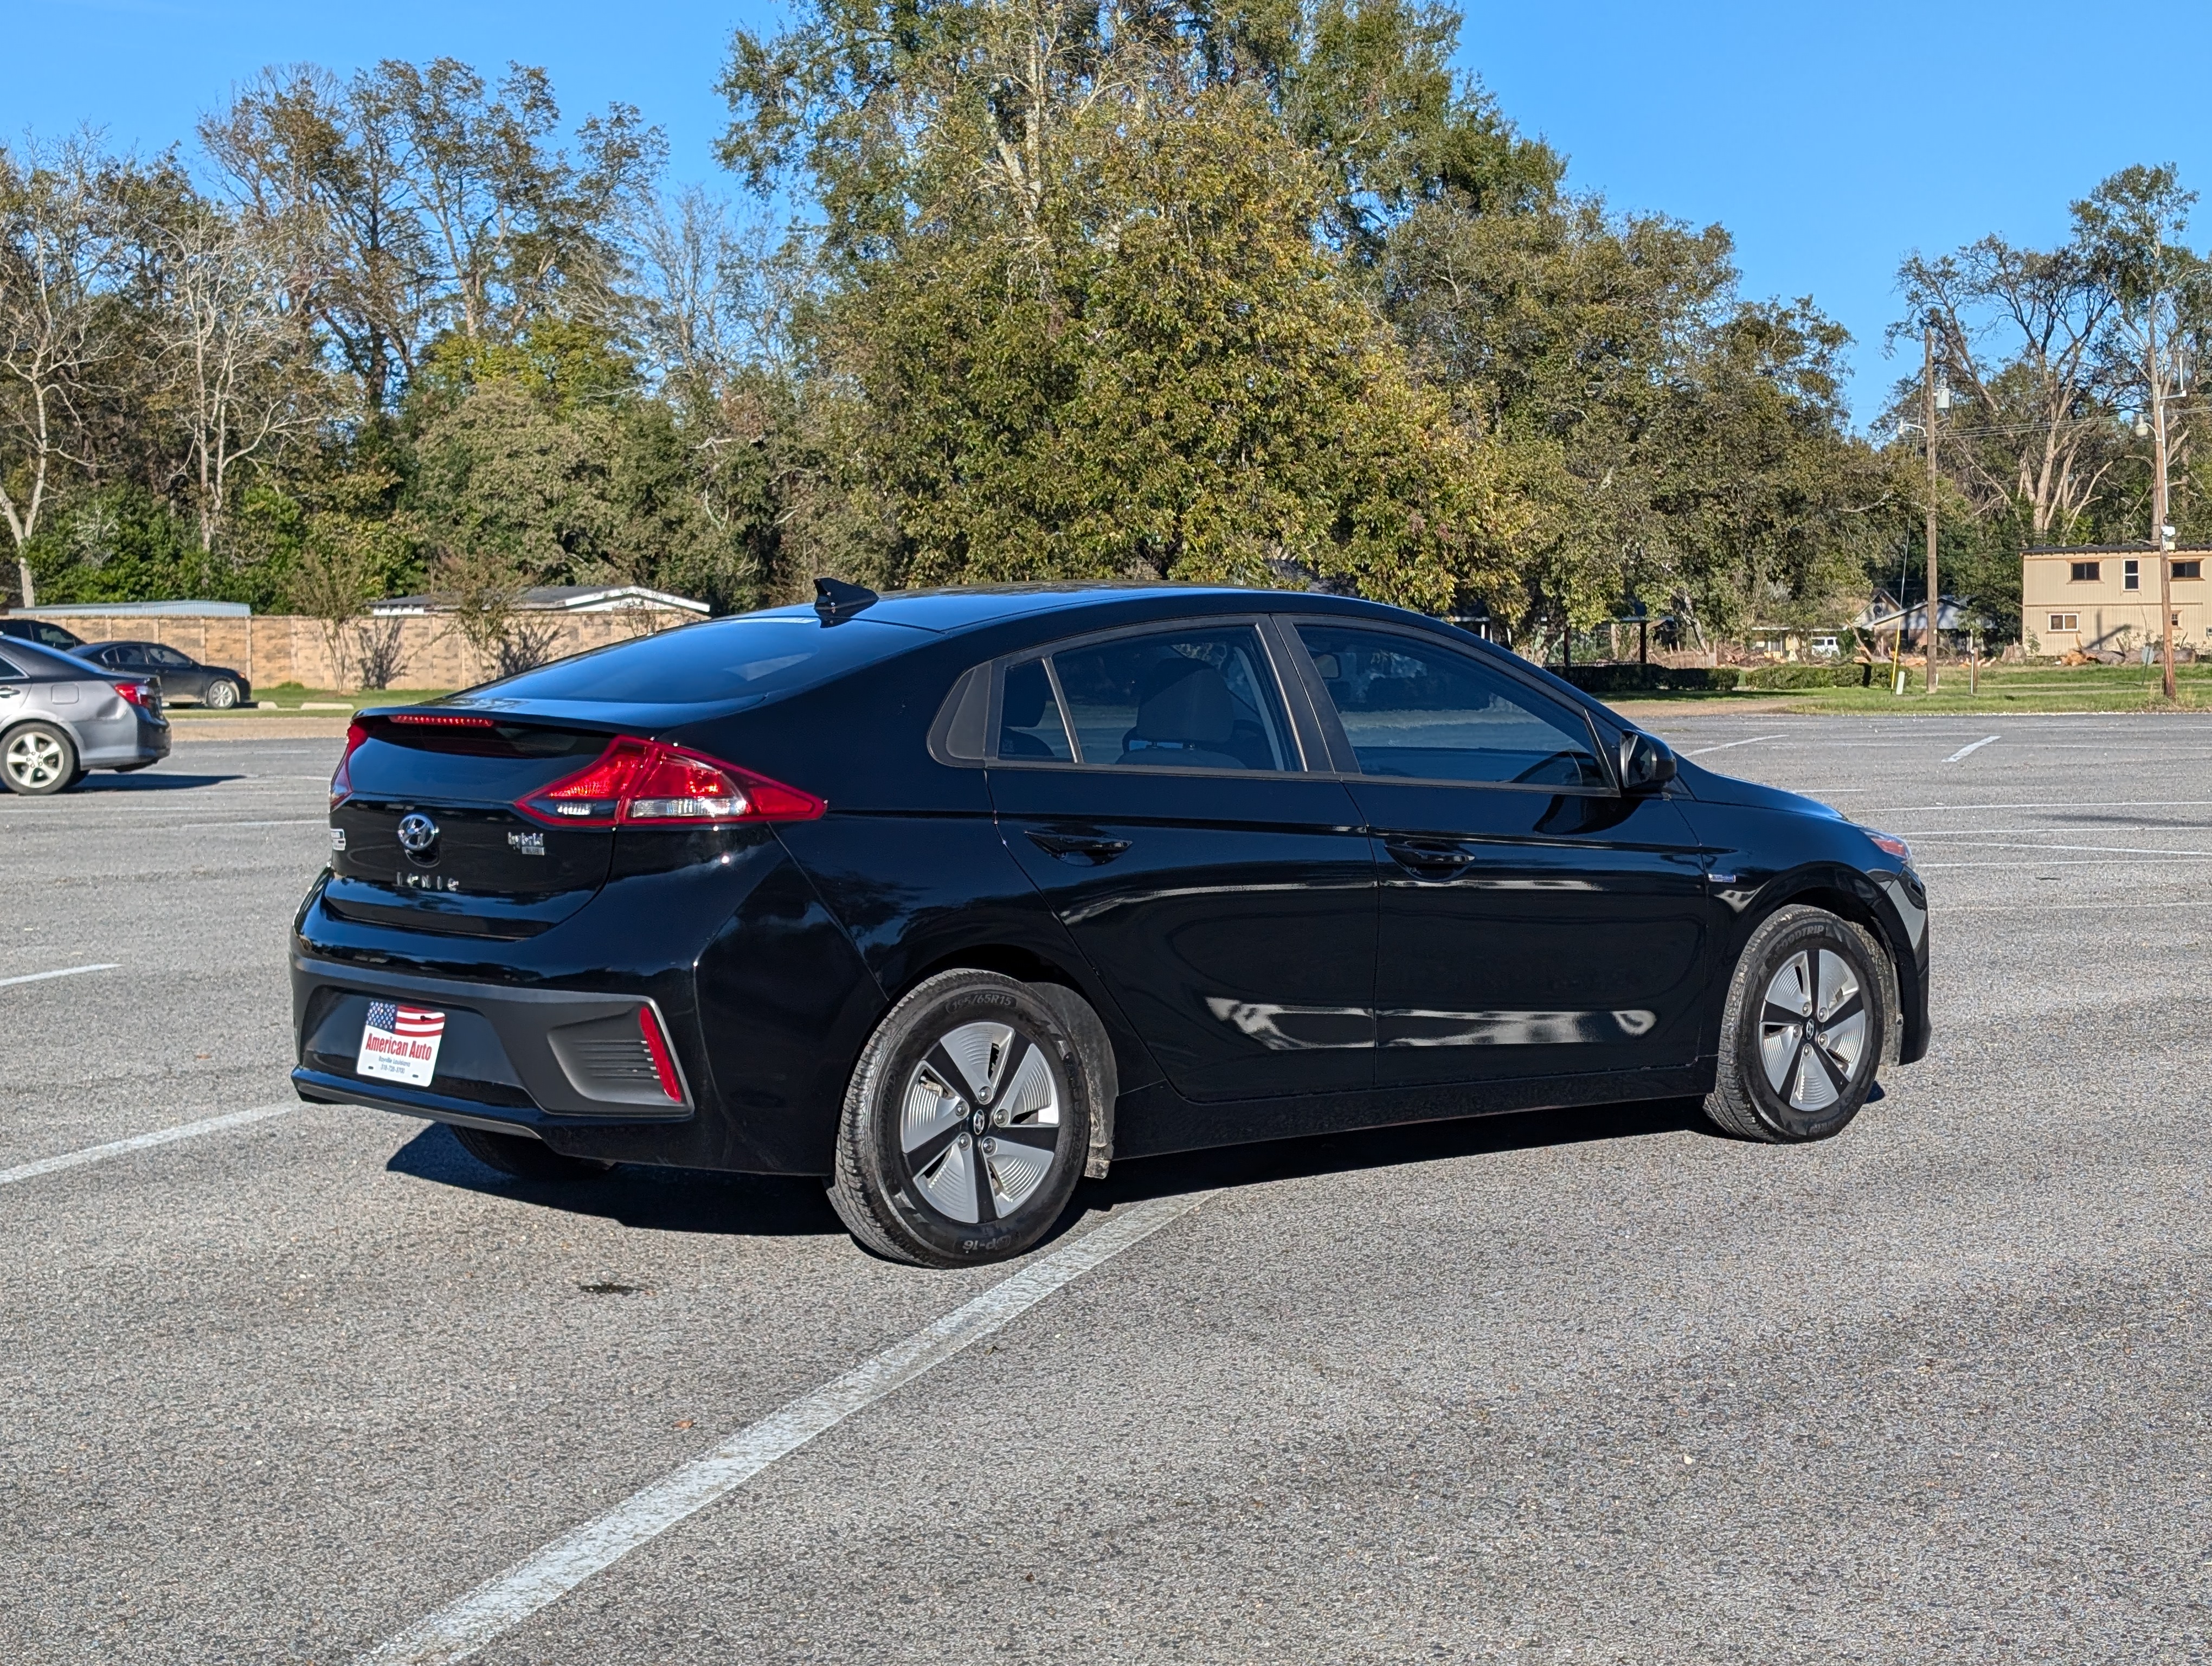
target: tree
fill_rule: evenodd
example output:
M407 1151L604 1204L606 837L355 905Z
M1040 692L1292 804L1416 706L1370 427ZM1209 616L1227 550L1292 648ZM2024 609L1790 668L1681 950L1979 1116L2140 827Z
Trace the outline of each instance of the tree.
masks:
M1972 420L1938 428L1942 459L1987 514L2010 515L2035 544L2068 537L2117 459L2109 394L2110 368L2100 352L2117 301L2091 252L2078 243L2050 252L2021 248L1991 235L1934 260L1910 254L1898 271L1908 316L1888 331L1890 342L1919 335L1924 319L1936 325L1939 370L1974 412ZM1917 380L1899 392L1895 414L1918 410Z
M150 225L143 239L161 272L156 329L167 365L166 388L185 435L185 459L203 555L213 555L239 471L268 459L283 441L313 421L290 349L298 338L284 312L285 289L270 249L254 228L198 198L188 198Z
M14 541L22 605L35 605L36 587L27 547L38 533L59 465L90 465L83 444L87 405L94 396L96 380L117 347L113 287L124 275L128 244L118 210L118 168L98 154L88 135L54 146L12 151L0 146L0 513Z
M1340 583L1437 608L1497 579L1513 530L1486 458L1455 429L1444 404L1420 387L1322 230L1393 149L1377 131L1324 163L1286 131L1282 86L1262 70L1290 64L1243 17L1040 3L1022 8L949 6L884 34L872 11L817 5L774 43L739 33L726 82L736 115L724 155L763 188L803 160L819 185L829 280L813 337L821 369L852 394L831 453L849 459L850 523L872 532L865 561L889 581L1115 575Z

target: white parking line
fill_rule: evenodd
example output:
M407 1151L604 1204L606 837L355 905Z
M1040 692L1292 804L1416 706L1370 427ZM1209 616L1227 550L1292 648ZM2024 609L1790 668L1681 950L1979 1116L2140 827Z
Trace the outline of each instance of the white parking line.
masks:
M607 1513L574 1529L361 1658L361 1666L441 1666L464 1659L592 1576L726 1495L781 1458L995 1332L1074 1280L1195 1208L1210 1192L1142 1201L1116 1212L1100 1225L846 1374L734 1434L709 1453L644 1488Z
M1743 739L1690 750L1681 755L1693 757L1714 751L1723 750L1759 742L1785 738L1783 734L1769 734Z
M2000 735L1992 734L1963 747L1943 760L1946 763L1960 762L1978 751L2000 739Z
M100 963L3 978L0 978L0 987L24 984L72 976L117 969L117 963Z
M122 1154L187 1139L284 1115L301 1108L297 1102L264 1106L165 1128L0 1170L0 1185L11 1184Z

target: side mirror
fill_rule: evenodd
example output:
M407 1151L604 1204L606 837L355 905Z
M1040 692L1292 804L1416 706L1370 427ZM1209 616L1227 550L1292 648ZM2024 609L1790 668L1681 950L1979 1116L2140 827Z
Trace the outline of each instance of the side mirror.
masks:
M1620 749L1620 773L1624 793L1640 793L1656 791L1677 775L1677 761L1672 751L1655 737L1636 731L1623 736Z

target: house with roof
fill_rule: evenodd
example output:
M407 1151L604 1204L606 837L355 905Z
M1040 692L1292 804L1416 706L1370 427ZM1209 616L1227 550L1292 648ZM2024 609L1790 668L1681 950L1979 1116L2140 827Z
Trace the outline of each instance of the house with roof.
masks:
M2126 652L2161 636L2158 547L2146 543L2029 547L2022 552L2021 639L2033 653L2054 657L2069 652ZM2212 546L2190 546L2172 552L2170 592L2176 644L2203 652L2209 645L2203 568Z

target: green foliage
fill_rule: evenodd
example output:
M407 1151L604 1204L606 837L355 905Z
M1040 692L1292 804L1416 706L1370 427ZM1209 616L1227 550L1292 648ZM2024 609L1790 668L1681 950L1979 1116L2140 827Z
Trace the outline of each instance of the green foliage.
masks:
M1871 686L1873 666L1868 663L1856 662L1843 664L1786 664L1753 668L1743 675L1738 685L1746 690L1798 690L1817 688L1854 688Z
M1669 667L1662 665L1624 665L1573 666L1557 673L1583 691L1602 696L1631 696L1640 693L1688 693L1727 692L1737 688L1744 674L1735 667Z

